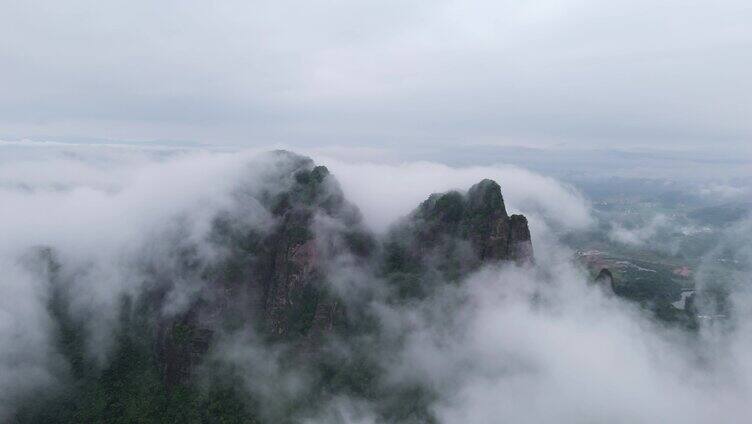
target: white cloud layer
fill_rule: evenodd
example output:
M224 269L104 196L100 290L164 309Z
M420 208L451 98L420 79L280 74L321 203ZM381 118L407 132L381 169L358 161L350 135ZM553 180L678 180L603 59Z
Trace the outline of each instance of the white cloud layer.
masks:
M575 189L560 182L515 166L506 165L456 168L434 163L424 162L401 163L393 165L363 162L348 162L321 157L317 161L326 164L338 178L348 198L359 206L367 223L378 231L382 231L399 218L406 215L430 194L452 190L465 190L472 185L485 178L493 179L500 184L507 208L509 213L523 213L535 218L539 217L567 229L582 229L592 224L588 203Z
M617 222L611 223L611 229L608 234L611 240L626 244L636 246L642 246L658 233L661 228L670 225L669 218L662 214L656 214L646 222L633 226L633 228L628 228Z
M406 335L406 343L387 355L387 380L422 382L437 390L439 397L430 408L443 423L517 422L745 422L752 397L752 368L747 360L752 351L752 318L743 292L736 299L740 311L731 330L707 328L696 337L658 325L633 306L588 284L584 272L570 262L571 252L557 244L550 228L582 229L591 223L587 201L570 187L520 168L507 166L455 168L425 162L389 165L320 159L340 181L347 196L361 208L367 223L378 231L408 212L433 191L467 187L485 177L499 180L509 209L530 214L538 267L533 270L509 267L483 269L457 288L450 287L417 308L373 303L373 311L395 335ZM117 148L53 147L32 153L22 149L8 153L0 163L0 245L0 341L0 415L9 413L15 396L36 387L52 385L60 370L50 339L50 321L40 280L20 260L28 249L42 244L55 247L67 263L87 270L76 277L75 308L89 316L94 344L105 343L118 293L137 288L139 276L132 270L135 259L151 255L169 266L169 255L161 244L178 226L187 238L200 244L214 213L232 203L231 192L238 184L252 184L260 164L253 152L233 154L196 151L142 151ZM376 417L367 401L337 397L312 420L370 422ZM274 351L263 351L240 340L229 350L239 362L263 360L275 365ZM750 270L748 222L730 232L744 270ZM305 379L298 375L289 375L266 388L269 396L298 392ZM257 379L276 378L272 368L265 374L254 368L246 373ZM246 217L257 226L264 218L251 208ZM739 286L749 282L748 273L739 273ZM24 163L9 159L26 155Z

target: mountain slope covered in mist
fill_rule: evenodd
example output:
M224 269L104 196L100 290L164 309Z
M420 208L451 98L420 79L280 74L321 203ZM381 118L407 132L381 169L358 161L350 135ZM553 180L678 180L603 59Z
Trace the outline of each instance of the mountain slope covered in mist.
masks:
M593 204L572 186L515 166L456 168L425 162L401 164L349 163L330 158L308 159L291 153L223 152L71 146L12 146L0 161L0 358L0 422L114 422L475 423L498 422L740 422L752 398L750 291L749 218L713 230L713 242L696 261L673 260L648 248L657 238L640 225L654 223L650 210L631 223L601 209L618 208L620 196ZM623 240L642 242L615 249Z
M399 349L406 341L377 318L370 308L419 306L485 265L508 262L527 267L533 263L533 249L526 217L507 214L499 184L484 179L464 193L456 191L432 195L384 235L375 236L363 225L358 209L347 201L328 168L317 166L310 159L279 150L250 165L255 167L231 192L230 201L211 217L205 237L193 239L179 219L161 233L157 249L149 239L142 255L127 260L138 283L115 304L116 318L108 328L112 336L111 346L92 349L88 313L75 312L78 280L91 271L66 263L66 254L51 247L33 248L23 259L28 271L47 281L47 306L53 321L54 344L59 356L57 384L21 397L12 418L17 422L295 422L314 416L322 406L343 396L375 403L377 416L389 421L434 421L429 405L437 395L429 385L389 380L382 357ZM247 360L274 357L272 370L256 369ZM91 350L105 353L99 359Z

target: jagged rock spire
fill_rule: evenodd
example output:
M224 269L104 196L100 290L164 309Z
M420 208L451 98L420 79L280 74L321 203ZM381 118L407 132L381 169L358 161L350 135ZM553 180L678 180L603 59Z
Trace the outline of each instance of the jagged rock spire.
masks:
M521 264L533 262L533 249L527 221L523 215L508 216L499 184L492 180L485 179L471 187L466 193L455 191L433 194L391 232L391 244L387 245L388 260L393 260L392 268L403 272L420 268L429 261L443 271L445 278L456 279L485 263L500 261L514 261Z

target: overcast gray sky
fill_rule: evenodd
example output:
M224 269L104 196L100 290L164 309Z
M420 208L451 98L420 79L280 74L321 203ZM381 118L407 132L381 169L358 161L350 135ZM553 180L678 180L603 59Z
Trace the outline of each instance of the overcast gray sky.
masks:
M697 1L693 0L439 1L221 1L79 1L0 0L0 137L56 140L101 139L137 141L170 140L261 146L276 143L305 146L341 145L375 147L497 144L535 146L640 147L749 150L752 128L752 6L748 0Z

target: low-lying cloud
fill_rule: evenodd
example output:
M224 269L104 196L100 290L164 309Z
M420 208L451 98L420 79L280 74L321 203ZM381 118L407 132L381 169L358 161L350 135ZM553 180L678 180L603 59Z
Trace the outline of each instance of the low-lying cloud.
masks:
M361 163L350 163L321 156L318 161L326 164L338 178L348 198L359 206L367 223L377 231L383 231L397 219L407 214L430 194L455 189L463 190L484 178L493 179L500 184L507 208L514 213L518 212L540 218L567 229L583 229L593 223L587 201L572 187L555 180L516 166L504 165L480 167L450 167L442 164L426 162L417 162L397 164Z
M661 228L669 225L669 220L664 214L656 214L646 222L642 222L629 228L617 222L612 223L612 227L608 234L609 238L615 241L626 244L638 246L643 245L656 235Z
M752 349L749 307L743 290L735 299L738 304L731 328L708 325L695 335L657 323L636 306L590 285L586 273L570 259L573 253L558 243L552 227L580 230L592 225L588 201L571 187L526 170L509 166L456 168L430 163L381 164L343 162L319 157L340 182L347 197L360 208L367 225L380 233L433 192L465 188L485 177L499 181L509 210L530 215L536 253L534 269L509 265L483 268L457 286L449 285L418 304L388 305L379 290L383 283L367 274L351 275L357 267L342 266L334 282L343 290L355 279L361 290L372 290L365 310L384 328L380 340L389 344L371 346L382 367L384 384L429 386L434 394L427 408L440 423L511 422L743 422L752 396L752 368L746 363ZM0 262L3 270L0 289L0 418L12 415L16 399L35 390L64 383L65 368L52 340L54 324L47 307L48 281L23 258L38 246L53 246L72 284L66 287L76 312L89 318L90 349L104 363L108 362L107 346L114 324L119 294L137 291L143 282L138 265L151 262L169 276L176 245L184 242L199 247L198 258L220 254L205 240L215 214L238 206L238 190L256 185L266 163L255 152L223 153L196 151L139 152L114 150L57 147L38 157L30 153L24 163L0 160ZM280 351L250 337L226 338L215 353L235 365L251 392L267 400L266 417L281 413L277 401L304 396L309 389L307 371L287 368ZM300 419L309 422L378 422L380 407L376 401L342 394L332 397ZM748 284L751 259L742 241L750 236L748 221L734 228L724 249L738 251L738 287ZM243 203L244 225L264 227L267 218L249 202ZM190 298L195 283L187 275L182 294ZM31 170L44 167L42 175Z

